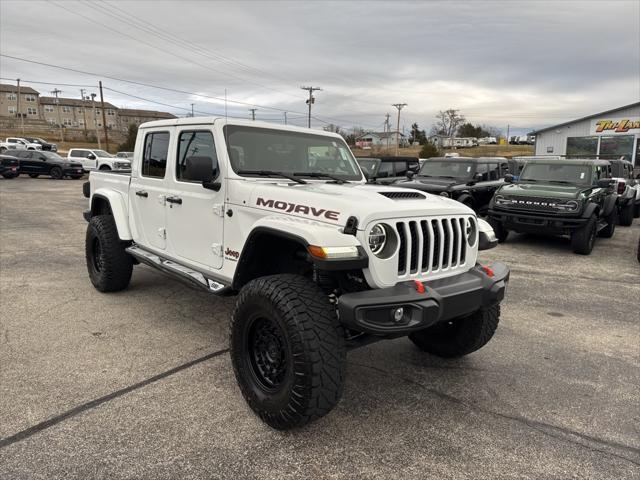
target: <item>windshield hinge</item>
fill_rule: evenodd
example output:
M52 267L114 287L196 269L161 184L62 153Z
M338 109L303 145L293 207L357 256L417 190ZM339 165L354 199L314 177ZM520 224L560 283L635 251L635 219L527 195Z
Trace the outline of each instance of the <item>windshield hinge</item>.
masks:
M211 247L213 254L219 257L221 257L223 252L223 248L221 244L217 243L213 243L211 246Z
M223 216L224 214L224 205L222 204L214 204L213 207L213 213L219 216Z

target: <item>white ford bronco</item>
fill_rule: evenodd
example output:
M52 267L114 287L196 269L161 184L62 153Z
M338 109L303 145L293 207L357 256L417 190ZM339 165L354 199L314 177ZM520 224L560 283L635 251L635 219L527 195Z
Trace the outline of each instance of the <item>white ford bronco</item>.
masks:
M268 425L281 430L299 426L327 414L339 401L345 380L346 350L378 340L407 336L423 351L444 357L464 356L484 346L495 332L510 270L502 263L476 264L477 251L495 246L497 241L490 226L460 202L409 189L367 184L355 158L340 135L301 128L219 118L186 118L145 123L139 129L130 174L93 171L83 190L91 205L87 211L86 258L90 281L102 293L127 288L135 265L143 263L213 294L238 294L230 325L230 353L236 377L247 403Z

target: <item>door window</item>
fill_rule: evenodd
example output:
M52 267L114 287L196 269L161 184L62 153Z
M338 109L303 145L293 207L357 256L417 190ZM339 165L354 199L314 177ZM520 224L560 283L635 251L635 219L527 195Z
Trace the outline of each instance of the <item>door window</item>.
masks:
M376 177L381 178L386 178L392 176L393 176L393 163L389 162L381 162L377 172Z
M86 150L74 150L70 152L70 157L75 158L86 158L89 152Z
M146 135L144 145L144 151L142 165L142 176L156 178L164 178L165 175L169 144L169 132L154 132Z
M395 177L396 176L402 176L406 175L407 169L407 163L403 161L402 162L398 161L400 162L394 162Z
M180 181L190 182L192 181L199 182L202 176L198 171L203 161L209 164L212 172L212 180L218 176L219 172L217 156L215 145L212 133L208 131L184 131L180 133L178 141L178 156L176 164L176 179Z

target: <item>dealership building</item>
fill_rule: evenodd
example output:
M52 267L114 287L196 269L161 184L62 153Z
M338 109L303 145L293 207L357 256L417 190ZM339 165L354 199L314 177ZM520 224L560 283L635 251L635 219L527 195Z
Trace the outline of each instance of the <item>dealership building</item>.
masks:
M573 157L610 159L623 157L631 161L636 168L640 168L640 102L563 123L532 132L535 136L535 156L555 155Z

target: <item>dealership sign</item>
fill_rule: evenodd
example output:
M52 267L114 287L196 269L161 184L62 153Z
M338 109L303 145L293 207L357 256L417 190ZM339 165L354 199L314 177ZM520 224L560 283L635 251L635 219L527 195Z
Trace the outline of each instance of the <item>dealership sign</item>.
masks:
M591 122L592 132L600 134L617 134L640 133L640 118L623 118L601 119L596 119Z

